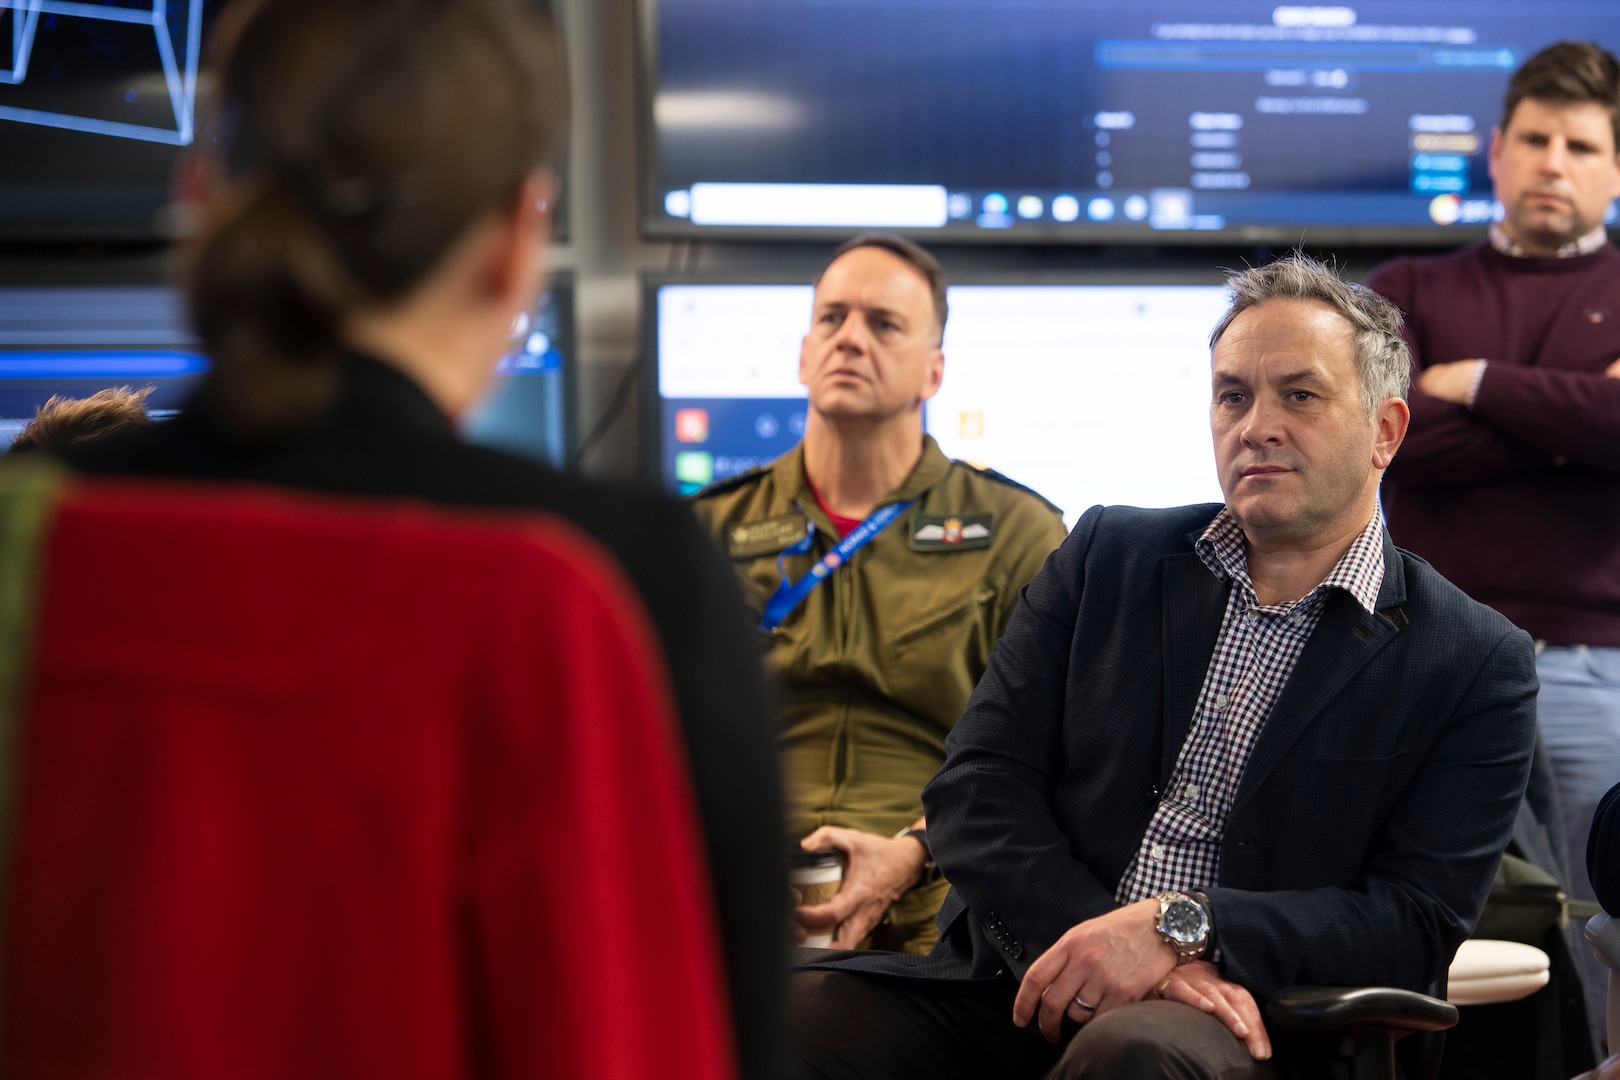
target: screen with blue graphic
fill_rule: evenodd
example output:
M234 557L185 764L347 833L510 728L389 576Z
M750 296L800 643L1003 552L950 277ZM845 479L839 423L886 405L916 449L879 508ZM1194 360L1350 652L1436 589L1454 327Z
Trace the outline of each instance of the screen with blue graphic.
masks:
M14 0L0 4L0 179L0 235L16 237L162 237L174 232L168 209L170 180L176 152L194 141L199 70L204 41L220 3L215 0Z
M82 398L108 387L152 388L146 402L147 413L159 421L173 415L198 386L210 365L189 326L181 298L174 289L156 286L0 287L0 448L4 448L51 397ZM463 434L469 439L565 468L572 451L573 313L571 277L562 274L513 327L511 350L498 363L486 395L463 420Z
M105 287L0 287L0 448L7 447L40 407L55 395L75 400L111 387L152 388L145 403L148 414L159 420L173 415L199 384L209 365L187 325L181 300L174 290L157 286Z
M1231 241L1446 240L1449 231L1481 227L1495 212L1485 158L1508 78L1536 50L1562 39L1591 39L1620 52L1620 5L1611 0L1399 0L1308 6L1246 0L1218 5L1170 0L1123 4L1092 0L644 0L650 140L643 222L655 235L903 228L959 240L1171 240L1199 235Z
M950 286L943 386L924 408L924 427L948 456L999 471L1056 502L1071 525L1087 507L1101 503L1159 507L1220 500L1209 434L1210 383L1208 335L1227 307L1227 291L1213 272L1205 283L962 284ZM790 449L803 433L808 399L798 380L799 344L809 325L814 290L808 285L648 281L647 310L652 313L648 415L657 428L645 442L655 450L654 472L666 489L682 495L768 462Z
M168 239L178 232L171 199L171 179L178 151L197 139L199 88L211 30L225 0L0 0L0 239ZM565 197L553 207L553 236L567 236ZM535 0L549 12L549 0Z
M462 432L470 440L516 453L563 469L569 465L575 445L574 418L575 371L573 281L568 274L557 274L532 311L520 317L513 329L511 350L498 363L490 386L483 398L462 421Z

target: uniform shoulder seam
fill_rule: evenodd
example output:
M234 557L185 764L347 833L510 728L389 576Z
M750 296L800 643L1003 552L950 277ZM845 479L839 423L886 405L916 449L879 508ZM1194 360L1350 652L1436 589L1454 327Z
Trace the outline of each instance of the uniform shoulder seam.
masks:
M971 473L1029 495L1036 499L1055 515L1062 517L1062 510L1037 491L991 468L976 466L958 459L952 459L952 464L967 470Z
M761 465L710 483L701 489L686 496L692 502L732 491L767 474L771 470L771 465Z

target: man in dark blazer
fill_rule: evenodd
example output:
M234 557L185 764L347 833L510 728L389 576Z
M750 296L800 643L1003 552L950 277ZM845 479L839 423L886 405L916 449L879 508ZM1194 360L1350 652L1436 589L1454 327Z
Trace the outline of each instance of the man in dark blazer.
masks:
M1212 335L1212 431L1225 504L1171 509L1093 508L1030 584L923 797L937 861L955 886L940 914L941 943L929 957L846 956L798 977L793 1033L802 1073L817 1076L1287 1076L1310 1072L1294 1046L1273 1047L1255 1002L1295 984L1425 986L1442 972L1478 917L1526 785L1534 736L1535 663L1529 637L1390 543L1377 508L1378 482L1406 432L1409 360L1394 307L1299 255L1233 277L1233 306Z

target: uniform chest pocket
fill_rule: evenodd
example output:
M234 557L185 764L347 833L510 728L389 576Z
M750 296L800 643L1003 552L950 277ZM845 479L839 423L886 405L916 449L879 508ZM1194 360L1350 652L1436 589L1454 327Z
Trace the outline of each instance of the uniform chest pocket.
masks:
M931 719L938 727L940 739L960 715L987 662L994 638L993 613L997 590L977 582L971 588L957 592L896 625L887 642L885 667L890 696L914 715Z
M977 621L979 612L994 603L997 591L993 585L979 584L896 625L890 641L891 648L895 650L905 649L937 632L943 633L947 627L960 622Z

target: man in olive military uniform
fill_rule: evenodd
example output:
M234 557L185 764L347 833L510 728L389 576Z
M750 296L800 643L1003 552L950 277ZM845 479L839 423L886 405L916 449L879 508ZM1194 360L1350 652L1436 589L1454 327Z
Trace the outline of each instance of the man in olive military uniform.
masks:
M784 719L782 739L789 836L807 850L837 848L848 857L843 888L830 903L795 909L797 922L811 932L834 932L832 946L928 952L938 935L932 920L949 887L932 870L919 793L944 760L944 739L963 709L1026 584L1066 534L1058 508L1003 476L949 460L922 430L922 406L941 386L945 361L940 346L947 313L944 276L937 262L917 245L895 237L868 234L841 247L816 284L812 327L802 343L799 374L809 393L802 443L770 465L715 484L694 497L694 510L727 551L768 638L765 663L781 688Z

